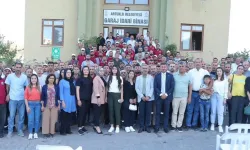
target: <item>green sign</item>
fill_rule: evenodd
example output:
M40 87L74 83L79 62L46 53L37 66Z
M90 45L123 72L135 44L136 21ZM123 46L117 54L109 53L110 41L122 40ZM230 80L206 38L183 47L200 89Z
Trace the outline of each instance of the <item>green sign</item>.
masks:
M53 61L61 60L60 59L60 48L58 47L53 47L52 50L52 57Z

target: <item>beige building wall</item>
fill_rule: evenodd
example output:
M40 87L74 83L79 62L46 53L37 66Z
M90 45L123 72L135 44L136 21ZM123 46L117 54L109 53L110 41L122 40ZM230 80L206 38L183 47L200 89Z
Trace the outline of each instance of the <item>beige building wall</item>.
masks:
M51 58L51 54L52 46L45 46L41 44L42 32L42 19L64 19L64 46L61 47L61 60L69 60L72 53L76 53L77 49L77 11L78 9L76 0L26 0L25 9L25 36L24 47L25 49L24 54L25 60L29 60L36 59L41 62L47 57Z
M230 10L230 0L188 0L190 1L184 0L174 0L173 7L174 14L173 21L173 32L172 36L171 41L177 44L178 48L180 48L180 44L181 34L180 36L181 23L194 24L204 24L203 48L203 52L189 52L195 57L202 57L206 62L210 62L213 57L221 58L226 57L228 49L229 28ZM185 55L187 53L184 51L180 51Z

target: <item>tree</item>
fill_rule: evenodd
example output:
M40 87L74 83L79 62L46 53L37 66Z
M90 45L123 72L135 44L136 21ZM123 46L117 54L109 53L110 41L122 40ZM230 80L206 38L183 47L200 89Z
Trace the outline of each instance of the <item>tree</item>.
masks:
M242 57L244 60L248 60L248 59L250 55L249 56L250 50L244 49L244 51L239 51L234 53L228 54L228 56L234 58L234 59L238 57Z
M165 53L168 51L170 51L173 56L175 56L177 52L177 45L174 43L169 43L169 39L167 35L166 38L166 42Z
M13 64L14 60L15 61L14 59L17 53L17 47L13 45L14 43L10 41L7 40L6 42L5 37L6 36L0 35L0 61L2 61L6 63L7 65L12 64Z

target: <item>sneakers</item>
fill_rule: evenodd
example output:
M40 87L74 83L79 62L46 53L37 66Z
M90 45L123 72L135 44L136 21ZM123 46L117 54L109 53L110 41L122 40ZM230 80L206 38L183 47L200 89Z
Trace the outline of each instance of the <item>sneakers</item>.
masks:
M181 127L177 127L176 131L177 130L179 132L183 132L182 128Z
M11 138L12 137L12 133L10 132L7 134L7 138Z
M24 137L24 135L23 131L19 131L18 136Z
M120 129L119 127L116 127L115 133L119 133Z
M114 127L112 125L108 131L110 133L114 131Z
M28 141L29 140L33 139L33 134L30 133L28 137Z
M214 124L211 124L210 130L213 131L214 131Z
M219 128L219 132L222 133L223 133L223 127L221 126L217 127Z
M81 130L84 132L87 132L87 129L84 127L83 126Z
M83 135L84 133L85 132L81 129L79 129L78 132L79 135Z
M36 133L34 133L34 139L38 139L38 134Z
M130 131L130 127L125 127L125 130L128 134Z
M131 132L135 132L135 129L131 126L129 127Z

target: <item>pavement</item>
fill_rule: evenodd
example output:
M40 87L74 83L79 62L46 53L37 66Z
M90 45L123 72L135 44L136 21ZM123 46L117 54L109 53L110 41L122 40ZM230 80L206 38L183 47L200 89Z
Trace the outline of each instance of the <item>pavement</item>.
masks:
M83 150L214 150L216 145L216 136L219 132L213 131L204 132L189 130L191 131L185 131L181 133L175 131L171 131L166 134L161 130L158 134L152 133L148 133L144 132L140 134L136 132L131 133L127 133L122 129L119 134L114 133L110 134L107 131L108 127L103 129L104 135L99 135L94 132L92 128L88 127L87 126L88 132L81 136L77 132L77 127L73 125L72 130L73 134L64 136L57 134L52 138L45 139L40 134L39 139L27 140L28 134L29 133L25 132L25 137L19 137L15 132L12 138L3 137L0 141L0 150L35 150L37 145L61 145L70 146L75 149L79 146L83 146Z

